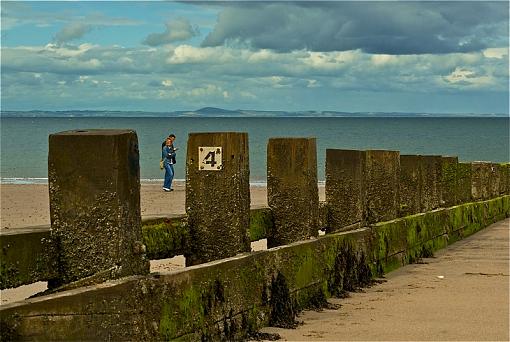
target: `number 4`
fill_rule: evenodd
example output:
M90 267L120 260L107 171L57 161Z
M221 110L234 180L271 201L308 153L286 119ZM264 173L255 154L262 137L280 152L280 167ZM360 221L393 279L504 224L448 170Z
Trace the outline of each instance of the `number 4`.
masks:
M217 164L217 163L215 159L216 154L215 151L210 151L206 156L204 159L205 163L206 164L210 164L212 168L213 167Z

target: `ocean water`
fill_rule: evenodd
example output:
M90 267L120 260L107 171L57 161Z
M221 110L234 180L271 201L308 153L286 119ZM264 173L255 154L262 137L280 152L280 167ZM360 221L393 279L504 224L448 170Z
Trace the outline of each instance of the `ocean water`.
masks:
M486 160L500 162L509 161L509 118L331 118L198 118L176 117L121 117L111 118L101 117L45 118L15 118L1 117L0 121L1 139L1 182L6 183L30 183L47 182L48 134L69 130L93 128L127 128L136 130L139 141L141 177L144 181L160 182L164 173L158 169L162 140L171 132L177 135L175 146L179 148L176 169L176 179L185 179L185 161L187 136L191 132L221 132L228 131L247 132L249 136L250 162L250 178L253 183L263 183L266 178L266 148L268 139L272 137L317 137L318 179L324 181L325 149L330 148L353 149L381 149L398 150L403 154L426 154L458 156L461 161Z

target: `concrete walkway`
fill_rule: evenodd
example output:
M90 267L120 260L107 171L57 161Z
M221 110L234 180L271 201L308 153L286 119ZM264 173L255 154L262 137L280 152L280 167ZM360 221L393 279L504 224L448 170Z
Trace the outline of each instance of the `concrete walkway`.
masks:
M509 242L510 220L506 219L491 226L472 236L436 253L435 257L425 259L423 264L408 265L386 275L387 282L366 289L361 293L353 293L348 299L330 299L331 303L342 305L338 310L325 310L321 312L306 311L297 318L304 323L294 330L271 328L264 328L262 332L279 333L283 340L302 341L320 340L339 341L363 340L368 341L414 341L418 340L509 341Z

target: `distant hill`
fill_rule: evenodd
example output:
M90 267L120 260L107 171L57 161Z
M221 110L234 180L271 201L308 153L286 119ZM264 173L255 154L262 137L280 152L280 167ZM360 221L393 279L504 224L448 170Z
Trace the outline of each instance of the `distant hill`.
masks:
M197 110L187 111L159 112L131 111L104 111L82 110L50 111L1 111L1 117L357 117L361 118L372 117L508 117L508 114L494 113L481 114L465 113L460 113L456 114L450 113L413 113L391 112L352 112L330 111L273 111L245 110L239 109L235 110L231 110L213 107L205 107Z
M239 113L239 111L233 110L228 110L220 108L210 107L205 107L195 111L198 113L204 115L212 115L221 113L222 114L235 114Z

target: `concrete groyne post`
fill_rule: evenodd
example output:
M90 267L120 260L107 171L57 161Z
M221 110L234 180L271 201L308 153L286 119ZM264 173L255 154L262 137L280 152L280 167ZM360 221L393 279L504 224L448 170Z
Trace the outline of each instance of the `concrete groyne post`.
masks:
M364 224L365 195L363 186L364 178L365 151L354 150L326 149L326 163L325 172L326 176L325 189L326 200L328 212L327 217L326 229L328 233L345 230L345 227L358 224L361 228Z
M54 287L91 276L100 274L102 279L107 279L136 274L144 274L149 272L149 263L145 256L142 241L140 203L140 182L138 141L136 132L131 130L80 130L50 134L49 139L48 169L51 227L51 237L58 254L58 278L51 282Z
M459 162L457 165L456 175L457 177L457 191L456 204L469 203L472 199L472 168L471 163L463 162Z
M248 231L250 220L249 154L248 139L248 133L228 132L217 133L189 133L187 148L186 175L186 209L189 231L189 249L185 254L187 266L198 264L233 256L239 253L250 251L250 242Z
M490 185L492 174L492 165L490 162L482 161L476 161L471 163L471 167L472 177L471 179L472 183L471 190L472 188L472 199L477 201L480 200L484 200L490 198L491 191L490 190Z
M500 163L498 165L500 176L500 192L499 190L500 195L504 195L509 194L510 188L510 163Z
M441 195L443 207L449 207L453 206L457 204L457 196L458 190L457 179L458 157L454 156L443 156L441 159L442 164L441 173L441 187L442 195Z
M400 200L399 199L400 165L400 151L372 150L366 151L365 176L366 216L367 223L373 223L391 220L397 217Z
M318 235L318 217L319 203L317 177L317 161L316 138L271 138L268 143L267 152L267 178L268 204L272 211L274 220L274 228L268 232L267 244L269 248L302 240Z
M417 155L400 155L400 197L399 216L405 216L419 213L421 208L422 166L421 156Z
M434 155L425 155L421 157L422 163L422 186L421 190L422 198L422 203L421 212L431 211L442 206L442 200L441 179L442 157Z
M494 198L499 196L500 195L500 191L502 180L502 176L500 168L498 163L490 163L491 166L489 182L489 198Z

